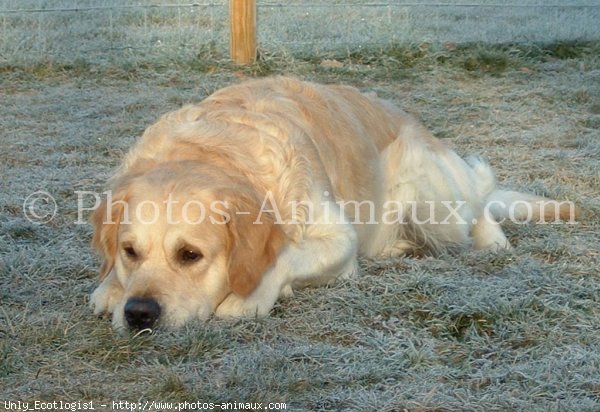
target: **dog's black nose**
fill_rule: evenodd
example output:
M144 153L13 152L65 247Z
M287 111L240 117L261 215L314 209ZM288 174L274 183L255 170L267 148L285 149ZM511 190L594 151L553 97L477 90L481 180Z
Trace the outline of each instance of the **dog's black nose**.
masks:
M130 328L140 330L152 328L160 316L161 308L157 301L151 298L144 298L132 297L126 303L124 309L125 320L126 320Z

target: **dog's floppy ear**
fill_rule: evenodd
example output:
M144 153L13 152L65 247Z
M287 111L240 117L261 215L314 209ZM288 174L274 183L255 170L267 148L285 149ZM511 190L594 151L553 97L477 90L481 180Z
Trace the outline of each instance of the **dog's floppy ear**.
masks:
M101 254L104 259L99 271L100 279L105 278L113 268L118 250L118 231L125 207L125 201L123 193L118 196L111 199L111 204L108 204L107 200L103 200L98 208L95 209L91 217L91 222L94 228L94 233L92 241L92 246Z
M228 226L230 234L230 247L228 281L229 286L233 293L242 296L248 296L260 283L263 274L275 261L276 257L284 243L285 235L281 227L274 220L272 216L261 212L256 201L247 196L236 194L231 205Z

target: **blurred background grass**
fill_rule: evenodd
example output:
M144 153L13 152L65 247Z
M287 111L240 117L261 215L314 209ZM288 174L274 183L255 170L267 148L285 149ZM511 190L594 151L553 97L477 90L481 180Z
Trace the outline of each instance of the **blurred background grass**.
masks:
M523 1L510 5L501 1L479 0L466 3L459 0L406 2L338 1L313 0L309 1L258 1L258 27L259 47L263 53L302 56L391 47L395 45L430 44L434 45L477 42L492 43L548 43L597 40L599 36L600 4L592 1L568 0L552 5L539 1ZM0 4L0 64L25 65L40 62L106 64L126 64L156 61L189 61L199 57L226 58L228 43L228 9L226 0L199 1L139 0L2 0Z

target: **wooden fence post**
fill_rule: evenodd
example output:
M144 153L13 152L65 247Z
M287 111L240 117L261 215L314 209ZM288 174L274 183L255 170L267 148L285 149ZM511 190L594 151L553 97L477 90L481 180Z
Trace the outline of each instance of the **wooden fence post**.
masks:
M256 41L256 0L229 0L230 30L230 52L231 58L235 64L252 64L256 59L257 50Z

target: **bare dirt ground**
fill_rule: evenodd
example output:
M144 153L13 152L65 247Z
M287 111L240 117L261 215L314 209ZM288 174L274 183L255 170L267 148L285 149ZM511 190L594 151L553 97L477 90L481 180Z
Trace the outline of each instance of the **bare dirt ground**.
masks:
M288 410L548 410L592 411L600 409L600 174L600 67L597 43L522 48L448 45L435 50L422 46L299 59L264 55L261 63L245 70L211 61L169 65L112 66L39 64L20 67L5 65L0 68L0 401L93 401L98 411L114 400L180 402L286 402ZM576 202L583 214L577 225L505 225L515 250L502 253L472 252L456 257L361 261L361 275L330 287L299 291L294 298L281 302L267 319L227 322L215 320L177 332L135 337L114 335L108 321L95 318L87 307L88 295L96 284L97 260L90 249L91 226L78 223L78 191L101 191L108 176L137 136L162 113L200 99L219 88L249 77L282 73L320 82L343 82L380 95L418 115L438 135L462 153L482 155L492 163L502 185ZM31 223L22 207L27 196L42 189L56 199L57 214L46 224ZM52 205L41 201L35 206L39 216L52 210ZM90 207L94 199L83 195L83 206Z

